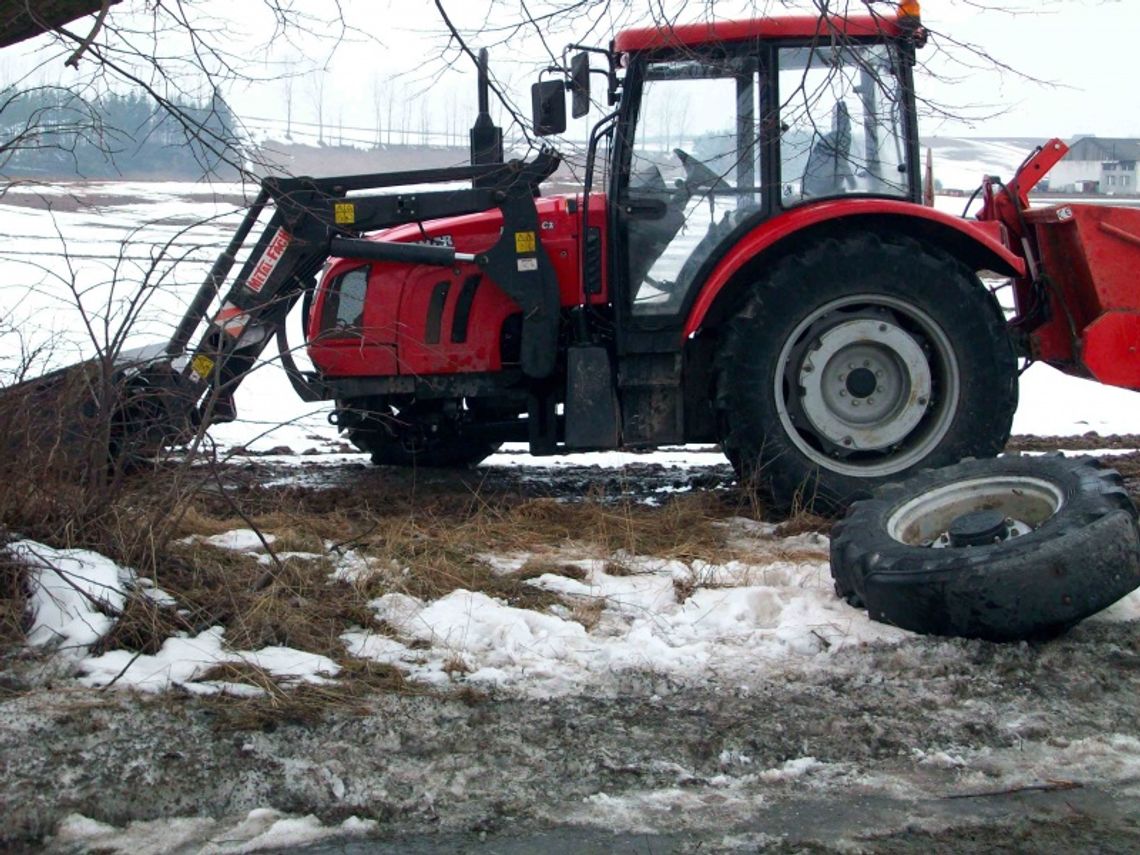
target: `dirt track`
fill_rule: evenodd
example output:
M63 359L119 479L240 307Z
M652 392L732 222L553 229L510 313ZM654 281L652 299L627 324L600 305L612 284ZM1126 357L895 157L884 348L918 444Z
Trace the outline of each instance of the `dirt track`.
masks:
M0 801L8 842L38 838L71 811L114 824L168 816L235 815L266 805L335 822L351 815L379 819L383 836L353 851L436 852L952 851L957 852L1138 851L1140 841L1140 625L1089 622L1052 643L1007 646L917 637L900 645L843 651L825 662L775 667L764 679L744 685L711 675L705 684L684 686L654 674L631 675L571 697L539 701L510 695L375 695L362 713L336 713L315 727L286 723L256 732L219 731L215 707L185 696L139 701L125 694L21 687L0 698L0 756L5 759ZM649 462L623 470L514 468L386 483L389 490L447 495L648 495L660 487L697 487L732 495L728 465L676 471ZM336 501L338 489L360 477L357 465L313 467L307 486L290 488L310 501ZM233 481L249 485L275 478L277 468L266 458L232 470ZM1140 493L1140 454L1113 459ZM339 844L313 851L344 851Z

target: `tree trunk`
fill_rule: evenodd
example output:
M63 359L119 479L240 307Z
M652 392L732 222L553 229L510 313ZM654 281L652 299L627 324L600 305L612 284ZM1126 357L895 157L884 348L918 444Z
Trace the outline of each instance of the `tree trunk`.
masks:
M101 0L0 0L0 48L5 47L36 36L77 19L98 12L102 6ZM110 0L113 6L121 0Z

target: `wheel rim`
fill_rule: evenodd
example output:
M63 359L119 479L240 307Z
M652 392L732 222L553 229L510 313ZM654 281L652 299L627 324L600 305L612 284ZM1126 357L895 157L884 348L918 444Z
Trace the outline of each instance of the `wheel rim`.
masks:
M1009 475L982 477L960 481L928 491L896 508L888 518L886 529L889 536L900 543L937 548L968 548L1003 541L1030 533L1054 516L1064 506L1064 493L1055 485L1039 478Z
M865 477L895 474L917 463L937 447L951 426L960 396L959 372L952 342L930 315L906 301L883 295L857 295L826 303L803 319L787 339L779 357L775 389L779 417L791 441L808 459L832 471Z

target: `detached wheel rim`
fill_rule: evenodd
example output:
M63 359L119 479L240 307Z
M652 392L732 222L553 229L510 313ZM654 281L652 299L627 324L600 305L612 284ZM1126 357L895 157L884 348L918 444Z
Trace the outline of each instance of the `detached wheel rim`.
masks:
M956 482L929 491L901 505L890 514L885 530L892 539L907 545L937 548L969 548L1000 542L1030 533L1056 515L1065 504L1064 494L1054 483L1029 476L1008 475L983 477Z
M889 475L914 466L938 446L952 424L960 395L960 380L953 344L931 316L906 301L882 295L856 295L827 303L803 319L787 339L779 355L775 392L780 419L792 443L814 463L836 472L863 477Z

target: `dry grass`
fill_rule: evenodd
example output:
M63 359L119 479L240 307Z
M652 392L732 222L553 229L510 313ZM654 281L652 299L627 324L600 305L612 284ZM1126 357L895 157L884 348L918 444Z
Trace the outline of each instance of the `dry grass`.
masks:
M165 608L142 596L131 596L117 625L94 652L126 649L152 655L175 633L195 634L222 625L228 647L246 651L277 644L328 656L343 668L335 684L285 686L265 672L241 665L218 666L207 678L257 686L259 697L208 699L222 729L267 727L278 721L312 722L331 709L357 709L373 691L415 691L393 667L349 658L340 636L353 628L398 635L376 620L370 601L394 591L429 601L459 589L483 592L512 606L542 610L560 603L587 629L597 626L605 608L602 600L560 596L527 583L545 573L583 580L583 560L599 561L611 576L635 573L634 556L719 562L744 556L723 520L755 512L747 497L698 492L678 494L656 507L598 492L574 501L524 495L510 490L484 491L457 479L426 486L399 474L362 471L359 485L320 489L260 486L257 467L188 468L169 463L139 477L117 480L112 491L101 496L84 484L19 478L0 498L0 523L55 546L91 548L137 570L178 601L178 609ZM20 568L0 565L0 643L15 645L22 639L24 607ZM191 535L210 536L240 528L253 528L274 538L264 560L184 539ZM349 583L331 578L338 555L350 550L376 563L376 572ZM481 554L530 554L520 571L502 574L477 557ZM446 667L458 675L467 667L457 656ZM286 552L311 553L319 559L280 558Z
M561 576L579 581L584 580L588 574L586 570L577 564L545 558L531 558L514 575L516 579L525 580L535 579L544 575Z
M399 670L389 665L349 658L341 653L340 660L341 670L335 682L319 684L304 683L294 686L285 686L265 671L247 663L226 663L211 669L199 678L199 682L218 681L250 685L260 690L260 695L248 697L233 697L226 695L207 696L202 702L213 712L215 728L222 731L272 730L281 724L317 725L333 712L366 713L368 696L379 692L424 693L421 689L408 685Z
M139 652L146 655L154 655L160 650L165 640L181 632L192 632L194 627L176 608L161 606L141 593L133 592L127 599L110 632L92 646L91 652L96 656L113 649L125 649Z
M23 641L25 628L24 624L27 604L27 595L23 582L23 566L7 557L7 552L0 552L0 644L5 650Z
M570 617L584 627L587 631L591 631L599 624L602 614L605 609L605 602L599 598L579 598L574 603L571 609Z
M825 533L829 532L834 520L806 510L801 510L790 516L787 520L776 527L775 534L779 537L787 537L812 532Z

